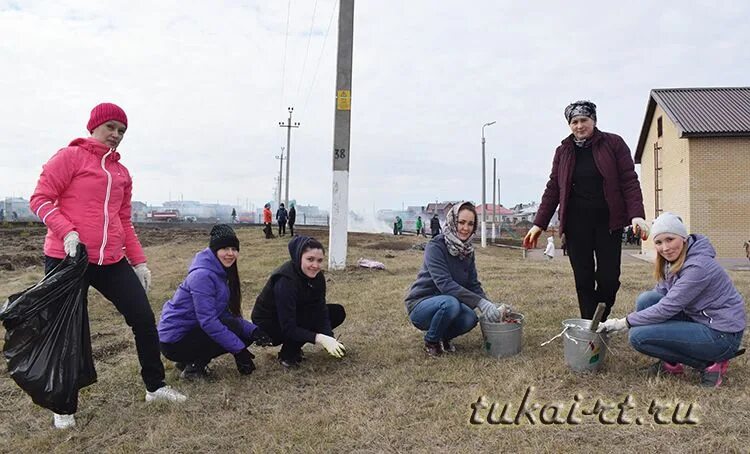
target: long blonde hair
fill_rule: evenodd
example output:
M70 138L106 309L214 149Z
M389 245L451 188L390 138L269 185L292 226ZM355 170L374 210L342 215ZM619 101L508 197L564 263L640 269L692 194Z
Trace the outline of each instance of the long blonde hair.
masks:
M684 265L688 248L687 240L685 240L682 250L680 254L675 261L670 263L662 255L657 252L656 256L654 272L654 276L657 281L661 281L666 279L666 272L667 264L669 263L669 274L676 275Z

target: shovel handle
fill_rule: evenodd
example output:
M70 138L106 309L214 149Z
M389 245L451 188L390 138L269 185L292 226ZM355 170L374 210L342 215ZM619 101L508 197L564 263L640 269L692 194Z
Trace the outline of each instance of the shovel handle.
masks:
M592 320L591 327L591 331L597 332L596 331L606 309L606 303L598 303L595 313Z

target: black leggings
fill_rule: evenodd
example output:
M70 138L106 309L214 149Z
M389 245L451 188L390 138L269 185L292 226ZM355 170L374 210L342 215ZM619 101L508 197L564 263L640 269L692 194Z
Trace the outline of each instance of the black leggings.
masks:
M153 392L165 385L164 380L164 369L160 356L158 335L153 312L151 308L145 291L138 278L125 258L116 263L108 265L98 265L89 263L83 283L84 296L90 286L92 286L114 305L117 310L124 316L126 322L134 334L137 352L141 368L141 375L148 391ZM45 273L48 273L63 260L45 256Z
M615 301L620 285L619 281L621 262L622 235L623 229L610 230L608 224L608 215L599 213L588 213L572 210L566 220L565 233L567 250L574 276L581 317L585 319L592 319L598 303L602 302L606 303L606 309L603 316L602 321L606 320Z
M199 325L187 333L183 338L176 342L172 343L160 343L161 350L165 357L175 362L190 363L194 363L200 366L205 366L213 359L228 352L221 345L215 342ZM253 343L251 339L243 337L241 322L230 317L219 320L247 346Z
M269 320L253 320L253 322L264 330L272 339L274 345L283 344L278 356L283 359L294 359L299 356L302 346L307 342L301 342L289 339L285 339L278 319L273 319ZM346 317L344 307L338 304L326 304L328 311L331 329L334 329L342 324ZM317 333L321 332L324 328L306 320L298 319L298 325Z

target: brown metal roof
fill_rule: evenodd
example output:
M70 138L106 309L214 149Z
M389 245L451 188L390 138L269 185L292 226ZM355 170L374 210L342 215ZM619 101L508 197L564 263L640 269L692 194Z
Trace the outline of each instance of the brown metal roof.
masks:
M655 89L651 91L644 120L635 154L635 162L639 163L642 155L645 142L655 109L657 104L664 110L669 118L676 125L680 138L699 137L713 137L750 136L750 87L716 87L712 88L687 88Z

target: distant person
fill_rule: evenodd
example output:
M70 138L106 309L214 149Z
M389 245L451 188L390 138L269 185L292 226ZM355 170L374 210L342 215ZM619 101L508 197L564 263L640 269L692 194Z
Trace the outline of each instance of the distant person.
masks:
M287 211L283 203L281 203L276 213L276 217L278 225L279 236L284 236L286 232L286 225L288 217Z
M93 108L87 126L90 137L76 139L60 150L44 165L30 202L30 208L48 228L44 248L45 274L49 272L67 256L76 256L78 243L86 246L89 260L84 287L84 294L91 285L111 302L124 317L134 334L142 378L146 387L145 401L157 400L179 402L187 400L183 394L166 385L155 320L147 295L151 280L151 274L146 264L146 257L131 222L131 206L132 180L127 168L120 161L121 156L117 149L127 129L128 120L124 111L115 104L103 103ZM54 414L54 423L56 428L68 428L75 425L75 416Z
M397 233L398 235L402 235L403 229L403 221L398 215L396 218L396 227Z
M639 229L644 238L648 236L642 193L630 151L620 136L597 129L596 105L589 101L577 101L567 106L564 115L572 132L555 151L551 173L532 227L523 240L525 248L535 247L539 235L546 229L559 204L560 234L565 233L568 254L573 272L581 318L592 319L598 303L606 302L605 321L614 304L620 284L620 275L623 227L628 224Z
M237 221L237 213L235 208L233 208L231 213L231 217L232 223L236 223Z
M416 220L415 225L416 235L419 236L423 233L423 222L421 216L418 216Z
M270 207L271 207L270 203L265 203L263 211L263 218L265 238L270 239L274 237L272 231L272 218L273 216Z
M295 203L291 202L293 203L290 203L290 207L288 215L288 224L290 231L290 236L294 236L294 226L296 222L296 212Z
M213 359L228 352L233 355L238 372L243 375L249 375L255 370L254 357L247 349L253 342L259 345L270 345L271 340L264 331L242 317L242 295L237 263L240 250L240 243L233 229L228 224L218 224L211 229L208 247L195 255L184 281L179 285L172 298L164 304L158 328L161 350L165 357L176 362L177 369L181 370L181 378L189 380L209 376L208 364Z
M424 337L424 352L431 357L437 357L447 352L455 352L453 339L470 331L479 321L473 309L479 309L489 322L498 322L511 310L505 304L496 305L489 300L479 281L475 261L473 241L477 227L477 217L474 205L469 202L455 204L447 215L445 232L434 237L428 242L425 248L423 264L405 299L406 310L413 325L426 333Z
M0 208L0 222L3 222L5 218L5 216L4 209Z
M555 250L554 239L551 235L547 240L547 245L544 252L544 256L549 260L550 260L554 259L555 255Z
M326 304L326 281L322 271L325 254L323 245L315 239L305 236L295 236L288 244L290 259L272 273L257 299L252 312L252 321L271 336L273 345L282 345L277 359L284 368L297 368L303 360L302 346L306 343L313 343L321 346L332 356L339 358L345 356L345 347L334 338L333 329L342 324L346 316L344 307L338 304Z
M600 326L599 331L617 332L630 328L630 344L638 351L659 360L648 369L651 375L668 374L679 375L684 372L683 364L700 371L702 387L720 387L728 369L728 362L738 351L746 325L745 302L726 272L716 260L716 253L707 237L697 234L689 235L681 219L673 213L665 212L655 220L651 231L657 255L654 272L657 282L653 290L641 293L636 301L636 310L624 318L607 320Z
M14 221L18 221L19 217L17 212L16 211L12 211L12 220Z
M434 215L430 221L431 235L433 237L434 237L441 233L441 228L439 218L437 214L434 214Z

